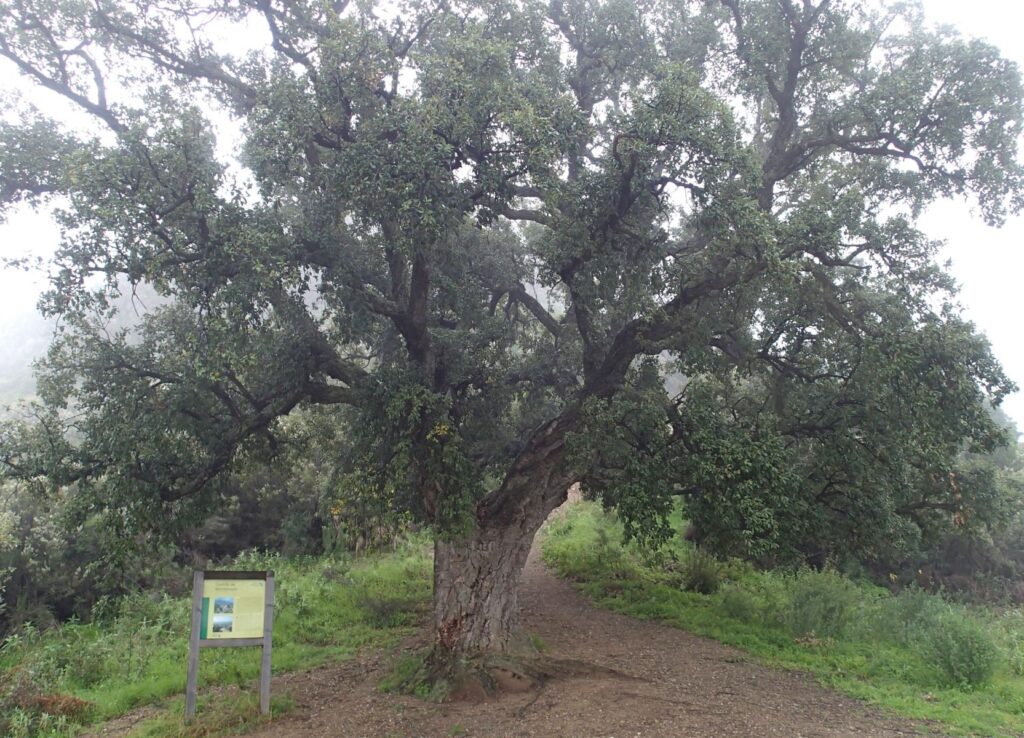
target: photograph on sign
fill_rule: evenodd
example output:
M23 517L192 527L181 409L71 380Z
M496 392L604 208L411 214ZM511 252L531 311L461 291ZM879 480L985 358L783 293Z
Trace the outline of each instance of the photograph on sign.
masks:
M265 580L232 579L206 579L203 584L201 631L200 637L205 640L259 638L263 637L265 603L265 585Z

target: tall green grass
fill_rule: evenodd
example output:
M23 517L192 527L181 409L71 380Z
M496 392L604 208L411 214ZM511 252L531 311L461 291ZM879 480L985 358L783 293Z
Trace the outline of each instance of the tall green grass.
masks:
M996 736L1024 735L1024 614L1017 610L1000 611L958 605L917 589L895 594L868 583L853 581L833 571L760 572L738 561L718 562L680 539L673 543L669 554L651 558L622 543L621 525L595 505L583 503L547 527L543 548L545 560L562 575L572 579L599 605L644 619L655 619L736 646L766 663L811 672L823 683L913 719L936 721L951 733Z
M153 703L184 691L189 631L189 599L141 594L108 604L94 623L68 623L42 632L28 626L9 636L0 648L0 735L21 738L74 735L82 726L118 716L139 705ZM275 571L276 584L273 647L273 672L305 669L351 655L363 646L388 646L412 631L429 605L431 561L425 539L407 543L396 552L357 559L291 559L251 552L236 559L231 568ZM233 685L253 689L260 669L260 649L206 649L201 652L200 688Z

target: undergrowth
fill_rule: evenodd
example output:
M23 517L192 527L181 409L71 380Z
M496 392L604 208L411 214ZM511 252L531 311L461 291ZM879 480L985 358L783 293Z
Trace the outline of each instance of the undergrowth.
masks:
M1024 612L965 607L913 588L897 594L868 583L854 581L833 571L762 572L738 561L718 561L679 538L661 556L646 555L622 543L622 528L613 515L585 502L546 528L543 558L562 575L575 581L598 605L645 619L655 619L739 647L769 664L811 672L823 683L912 718L939 722L948 732L994 736L1022 735L1024 725Z
M450 685L443 680L436 679L431 672L429 661L429 650L417 653L400 655L391 665L387 673L377 686L384 693L410 694L424 700L434 702L442 702L448 696Z
M217 736L232 735L247 733L292 710L295 704L290 695L271 696L271 714L266 716L259 714L259 699L257 694L233 690L218 694L208 695L198 701L196 718L188 723L183 720L184 702L183 698L175 698L155 717L146 721L132 733L132 738L213 738Z
M107 605L93 623L71 623L42 631L27 625L8 637L0 648L0 735L16 738L61 738L79 733L82 726L108 720L141 705L158 702L184 691L189 633L189 598L156 597L141 593ZM229 568L248 570L274 569L276 582L273 642L273 673L300 670L350 656L363 646L390 646L412 631L427 610L430 594L430 556L424 541L414 539L393 553L350 560L342 558L289 558L252 552L239 557ZM200 692L214 686L234 686L254 693L260 667L260 648L204 649L201 654ZM167 720L174 726L179 706L169 706ZM213 735L228 730L222 726L201 735ZM230 713L249 703L234 701Z

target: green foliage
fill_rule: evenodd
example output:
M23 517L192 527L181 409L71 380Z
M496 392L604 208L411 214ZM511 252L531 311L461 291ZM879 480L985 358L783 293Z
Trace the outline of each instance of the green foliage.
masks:
M466 455L466 444L450 415L451 401L404 373L384 376L374 391L373 400L362 409L359 437L362 443L372 447L363 451L365 468L382 469L373 456L380 453L382 438L393 440L383 446L394 454L384 468L377 484L390 484L399 488L410 485L409 470L421 466L421 471L435 491L433 521L440 533L448 538L456 538L467 533L473 526L472 505L482 494L480 470L473 467ZM413 443L413 437L422 435L421 444Z
M672 485L667 483L671 429L665 422L664 391L656 363L648 360L633 374L628 391L608 400L591 399L584 407L585 420L580 430L569 435L568 443L577 464L591 471L583 479L583 491L590 497L600 496L606 508L618 510L629 538L650 549L655 549L671 536L672 530L668 520L672 507Z
M879 599L870 619L871 625L887 635L888 639L898 644L908 646L924 632L933 629L946 610L945 603L941 598L918 587L910 587L893 596Z
M109 566L105 556L109 539L100 520L90 519L70 530L67 525L71 504L66 495L48 497L39 495L29 485L0 483L0 637L13 627L27 622L44 629L54 622L71 619L88 620L93 609L107 599L148 587L157 589L174 588L184 577L172 561L172 549L154 545L148 536L141 534L132 537L137 554L121 561L119 566Z
M116 716L138 705L152 703L183 692L187 655L189 620L189 597L155 597L142 593L106 601L92 624L73 622L43 630L27 624L7 636L0 651L0 712L9 723L0 723L0 732L24 730L26 736L71 735L75 725ZM251 551L232 562L242 569L274 569L276 578L273 667L276 672L310 668L328 660L348 657L364 645L385 646L396 642L421 622L430 593L430 557L424 540L416 539L403 544L397 552L354 560L315 558L290 559ZM259 653L250 649L210 649L202 654L201 688L217 685L234 685L251 691L259 674ZM173 704L155 735L171 735L179 721ZM80 703L88 707L68 715L50 714L45 709L74 707ZM232 710L230 720L249 725L241 710ZM61 718L66 724L58 730L52 726Z
M839 574L829 571L818 572L807 570L798 573L784 582L786 606L782 614L783 624L795 636L816 636L824 638L837 638L843 636L859 614L859 606L864 596L864 591Z
M682 559L679 564L679 571L681 584L684 589L706 595L712 594L718 590L722 577L722 569L717 559L706 551L698 548L692 548Z
M682 494L699 539L708 550L774 564L900 558L971 524L983 536L1020 508L996 475L970 468L961 453L990 451L1006 439L985 410L1014 389L984 340L959 314L954 283L936 262L940 245L917 227L922 210L943 198L970 199L991 224L1024 206L1024 170L1018 156L1024 96L1018 69L989 46L929 27L914 2L868 11L850 3L531 0L400 4L197 0L107 0L86 12L79 0L18 3L0 16L0 53L31 79L90 115L104 131L75 130L22 103L0 127L0 213L17 203L56 204L62 234L43 308L62 326L39 373L39 401L0 426L0 473L70 498L73 524L103 526L111 546L130 554L142 534L179 540L197 528L240 527L218 516L232 502L258 522L268 544L299 552L325 537L332 548L383 540L415 521L456 544L480 526L538 523L574 481L621 512L627 536L652 550L668 540L673 497ZM304 455L290 421L311 406L341 407L319 419L340 432L320 448L341 450L336 464L306 463L302 490L263 487L252 470L278 454ZM122 321L116 302L142 285L161 299L134 324ZM218 141L213 110L229 113L238 145ZM220 42L233 33L254 42L233 54ZM661 377L666 372L684 378L667 398Z
M147 720L131 732L131 738L211 738L227 735L245 734L264 726L275 718L287 713L295 706L291 694L271 695L271 716L262 715L259 711L259 695L230 688L221 693L203 697L197 703L197 716L187 725L183 720L184 700L174 699L159 716Z
M943 685L968 690L979 688L989 683L994 675L999 659L999 654L991 635L980 623L961 612L950 610L926 625L917 641L922 649L925 660L936 668L942 677Z
M1023 562L1019 554L1023 528L1020 506L1024 493L1024 462L1018 442L988 453L966 452L959 457L956 471L950 478L950 486L955 485L949 507L954 512L948 517L938 510L922 509L916 514L921 526L918 540L898 555L883 547L869 564L869 570L881 577L890 574L903 584L911 582L933 590L942 589L958 598L1001 604L1021 602L1024 592L1017 584ZM1018 435L1015 425L997 409L991 409L992 418L1011 439Z
M753 592L749 588L730 584L720 589L719 595L719 605L724 615L734 620L750 623L764 622L769 616L770 609L764 606L763 601Z
M638 617L656 619L737 646L765 662L813 673L824 683L914 718L936 721L954 734L1009 735L1024 731L1019 705L1024 705L1024 680L1020 668L1020 635L1024 630L1024 619L1018 611L986 610L952 604L939 596L914 587L896 594L828 570L756 571L748 567L721 565L727 579L714 595L701 595L675 587L678 573L657 563L634 547L618 548L620 560L609 560L605 552L591 544L602 530L609 541L622 537L622 525L586 502L548 525L543 546L545 560L561 574L570 577L600 605ZM669 547L682 560L693 546L676 538ZM633 574L625 583L619 572L626 566Z
M533 633L529 633L528 636L532 648L539 653L544 653L549 649L548 644L539 636Z
M67 735L74 735L77 731L77 724L65 716L53 716L46 713L39 713L15 707L10 712L3 724L10 738L61 738Z
M431 672L428 652L416 654L404 654L395 660L388 672L379 682L378 687L382 692L408 694L433 702L441 702L448 696L449 685L445 682L434 678Z
M1003 643L1003 648L1006 654L1007 666L1011 673L1017 676L1024 676L1024 635L1015 625L1010 625L1005 629Z
M686 403L681 406L678 432L686 438L683 454L673 460L673 472L689 488L699 490L687 503L687 514L700 532L700 539L714 549L728 554L756 558L789 546L800 538L801 528L807 523L805 508L796 492L798 482L783 436L772 429L751 428L730 422L718 412L713 398L714 390L702 382L688 390Z
M905 377L926 377L931 361L947 362L930 354L912 368L898 369L889 360L895 348L886 348L887 364L872 367L880 373L872 383L848 382L838 395L824 385L808 385L776 377L772 382L691 380L680 405L679 433L686 439L685 454L669 464L686 504L694 538L712 549L775 565L863 561L881 578L895 571L914 572L933 556L934 568L960 567L959 573L997 569L999 556L991 542L1000 538L1020 508L1023 479L1015 446L994 450L1001 436L1013 437L1016 429L1002 420L996 428L985 408L961 396L964 414L956 422L971 425L977 447L967 453L942 414L914 421L881 418L882 408L862 420L863 407L905 407L906 397L891 394L895 383L922 408L931 390ZM963 337L955 335L941 338L943 351ZM965 551L991 550L986 558L975 553L972 560L955 549ZM877 423L877 431L865 436L864 423ZM848 411L859 419L850 426L843 418ZM974 393L973 385L965 384L957 392ZM765 403L777 405L777 411L765 413ZM719 411L723 404L733 408L729 415Z

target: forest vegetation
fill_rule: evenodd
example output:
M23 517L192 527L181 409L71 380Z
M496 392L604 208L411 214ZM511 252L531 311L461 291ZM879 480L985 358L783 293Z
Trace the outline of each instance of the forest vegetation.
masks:
M1019 602L1022 475L1016 432L997 409L1014 386L957 303L956 285L935 259L940 243L917 226L922 209L945 198L967 198L993 226L1024 204L1018 146L1024 112L1020 71L986 44L927 26L920 6L819 0L476 0L403 3L282 1L14 0L0 19L0 55L31 83L75 107L91 124L54 119L23 98L0 124L0 207L50 207L62 231L42 309L57 330L37 373L36 398L13 409L0 426L0 622L12 639L63 620L68 634L143 590L181 596L184 569L259 551L295 556L364 551L420 533L433 541L429 672L438 683L470 678L490 686L488 659L531 654L518 620L517 582L536 533L574 484L616 514L625 541L650 555L676 544L684 516L688 541L709 558L742 561L760 571L839 570L888 585L939 588L1006 603ZM135 319L124 308L140 289L159 298ZM995 670L950 678L957 690L986 683ZM216 134L225 119L239 134L229 152ZM244 48L224 43L226 34L252 39Z

